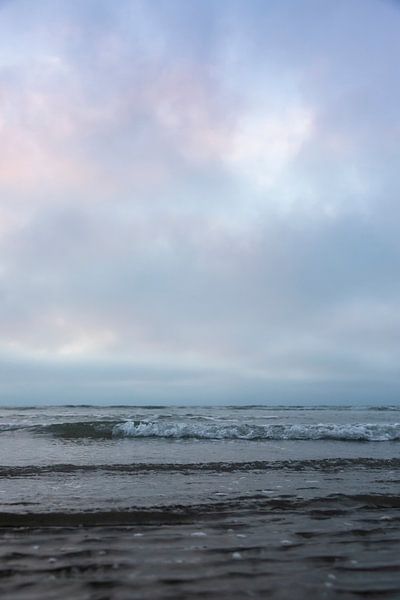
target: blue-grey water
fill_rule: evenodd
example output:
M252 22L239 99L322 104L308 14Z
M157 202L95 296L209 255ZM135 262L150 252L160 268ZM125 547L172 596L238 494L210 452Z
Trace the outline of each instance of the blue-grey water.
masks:
M68 598L104 600L108 598L310 598L400 598L400 407L171 407L72 407L0 408L0 586L1 598Z

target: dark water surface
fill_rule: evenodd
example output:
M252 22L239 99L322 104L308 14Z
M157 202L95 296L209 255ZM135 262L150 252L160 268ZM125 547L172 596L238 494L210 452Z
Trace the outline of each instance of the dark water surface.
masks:
M5 599L64 598L84 599L179 598L400 598L400 408L338 408L230 407L157 407L50 407L26 409L0 409L0 597Z

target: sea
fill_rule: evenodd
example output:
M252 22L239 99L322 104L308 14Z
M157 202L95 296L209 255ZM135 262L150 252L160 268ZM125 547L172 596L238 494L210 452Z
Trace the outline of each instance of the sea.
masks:
M39 600L226 599L264 598L279 599L400 599L400 406L262 406L55 406L0 409L0 599L5 600Z

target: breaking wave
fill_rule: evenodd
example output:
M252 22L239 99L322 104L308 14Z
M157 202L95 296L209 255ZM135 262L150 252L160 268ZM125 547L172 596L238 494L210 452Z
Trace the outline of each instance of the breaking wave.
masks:
M224 425L218 424L208 424L152 422L142 422L128 421L115 425L112 432L115 437L150 438L195 439L233 440L237 439L250 440L336 440L351 441L393 441L400 440L400 423L392 424L348 424L344 425L332 424L267 424L263 425L245 424Z
M249 423L225 423L200 420L196 421L191 420L187 421L151 420L127 420L122 422L114 420L101 420L28 425L24 424L18 425L14 423L4 424L0 427L0 431L14 431L19 428L33 433L52 435L57 438L72 439L98 439L129 438L136 439L153 438L176 440L253 440L257 441L300 440L327 440L372 442L395 441L400 441L400 423L385 423L373 424L369 423L337 424L326 423L314 424L287 424L267 423L261 424Z

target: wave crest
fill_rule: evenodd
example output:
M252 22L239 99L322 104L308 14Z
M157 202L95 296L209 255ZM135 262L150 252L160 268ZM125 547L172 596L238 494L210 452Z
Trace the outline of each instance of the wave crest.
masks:
M69 439L98 439L129 438L136 439L153 438L177 440L253 440L257 441L312 440L360 441L369 442L400 441L400 423L368 423L336 424L328 423L310 424L270 423L259 424L248 422L215 422L202 419L178 421L161 418L152 420L142 419L120 421L110 420L73 421L46 424L8 423L0 425L0 433L23 430L36 434L51 435L56 438Z
M171 423L151 421L128 421L113 426L112 435L116 437L145 438L195 439L235 440L239 439L248 440L322 440L361 441L395 441L400 440L400 423L390 424L347 424L343 425L333 424L271 424L261 425L245 424L224 425L220 424L188 423L175 422Z

